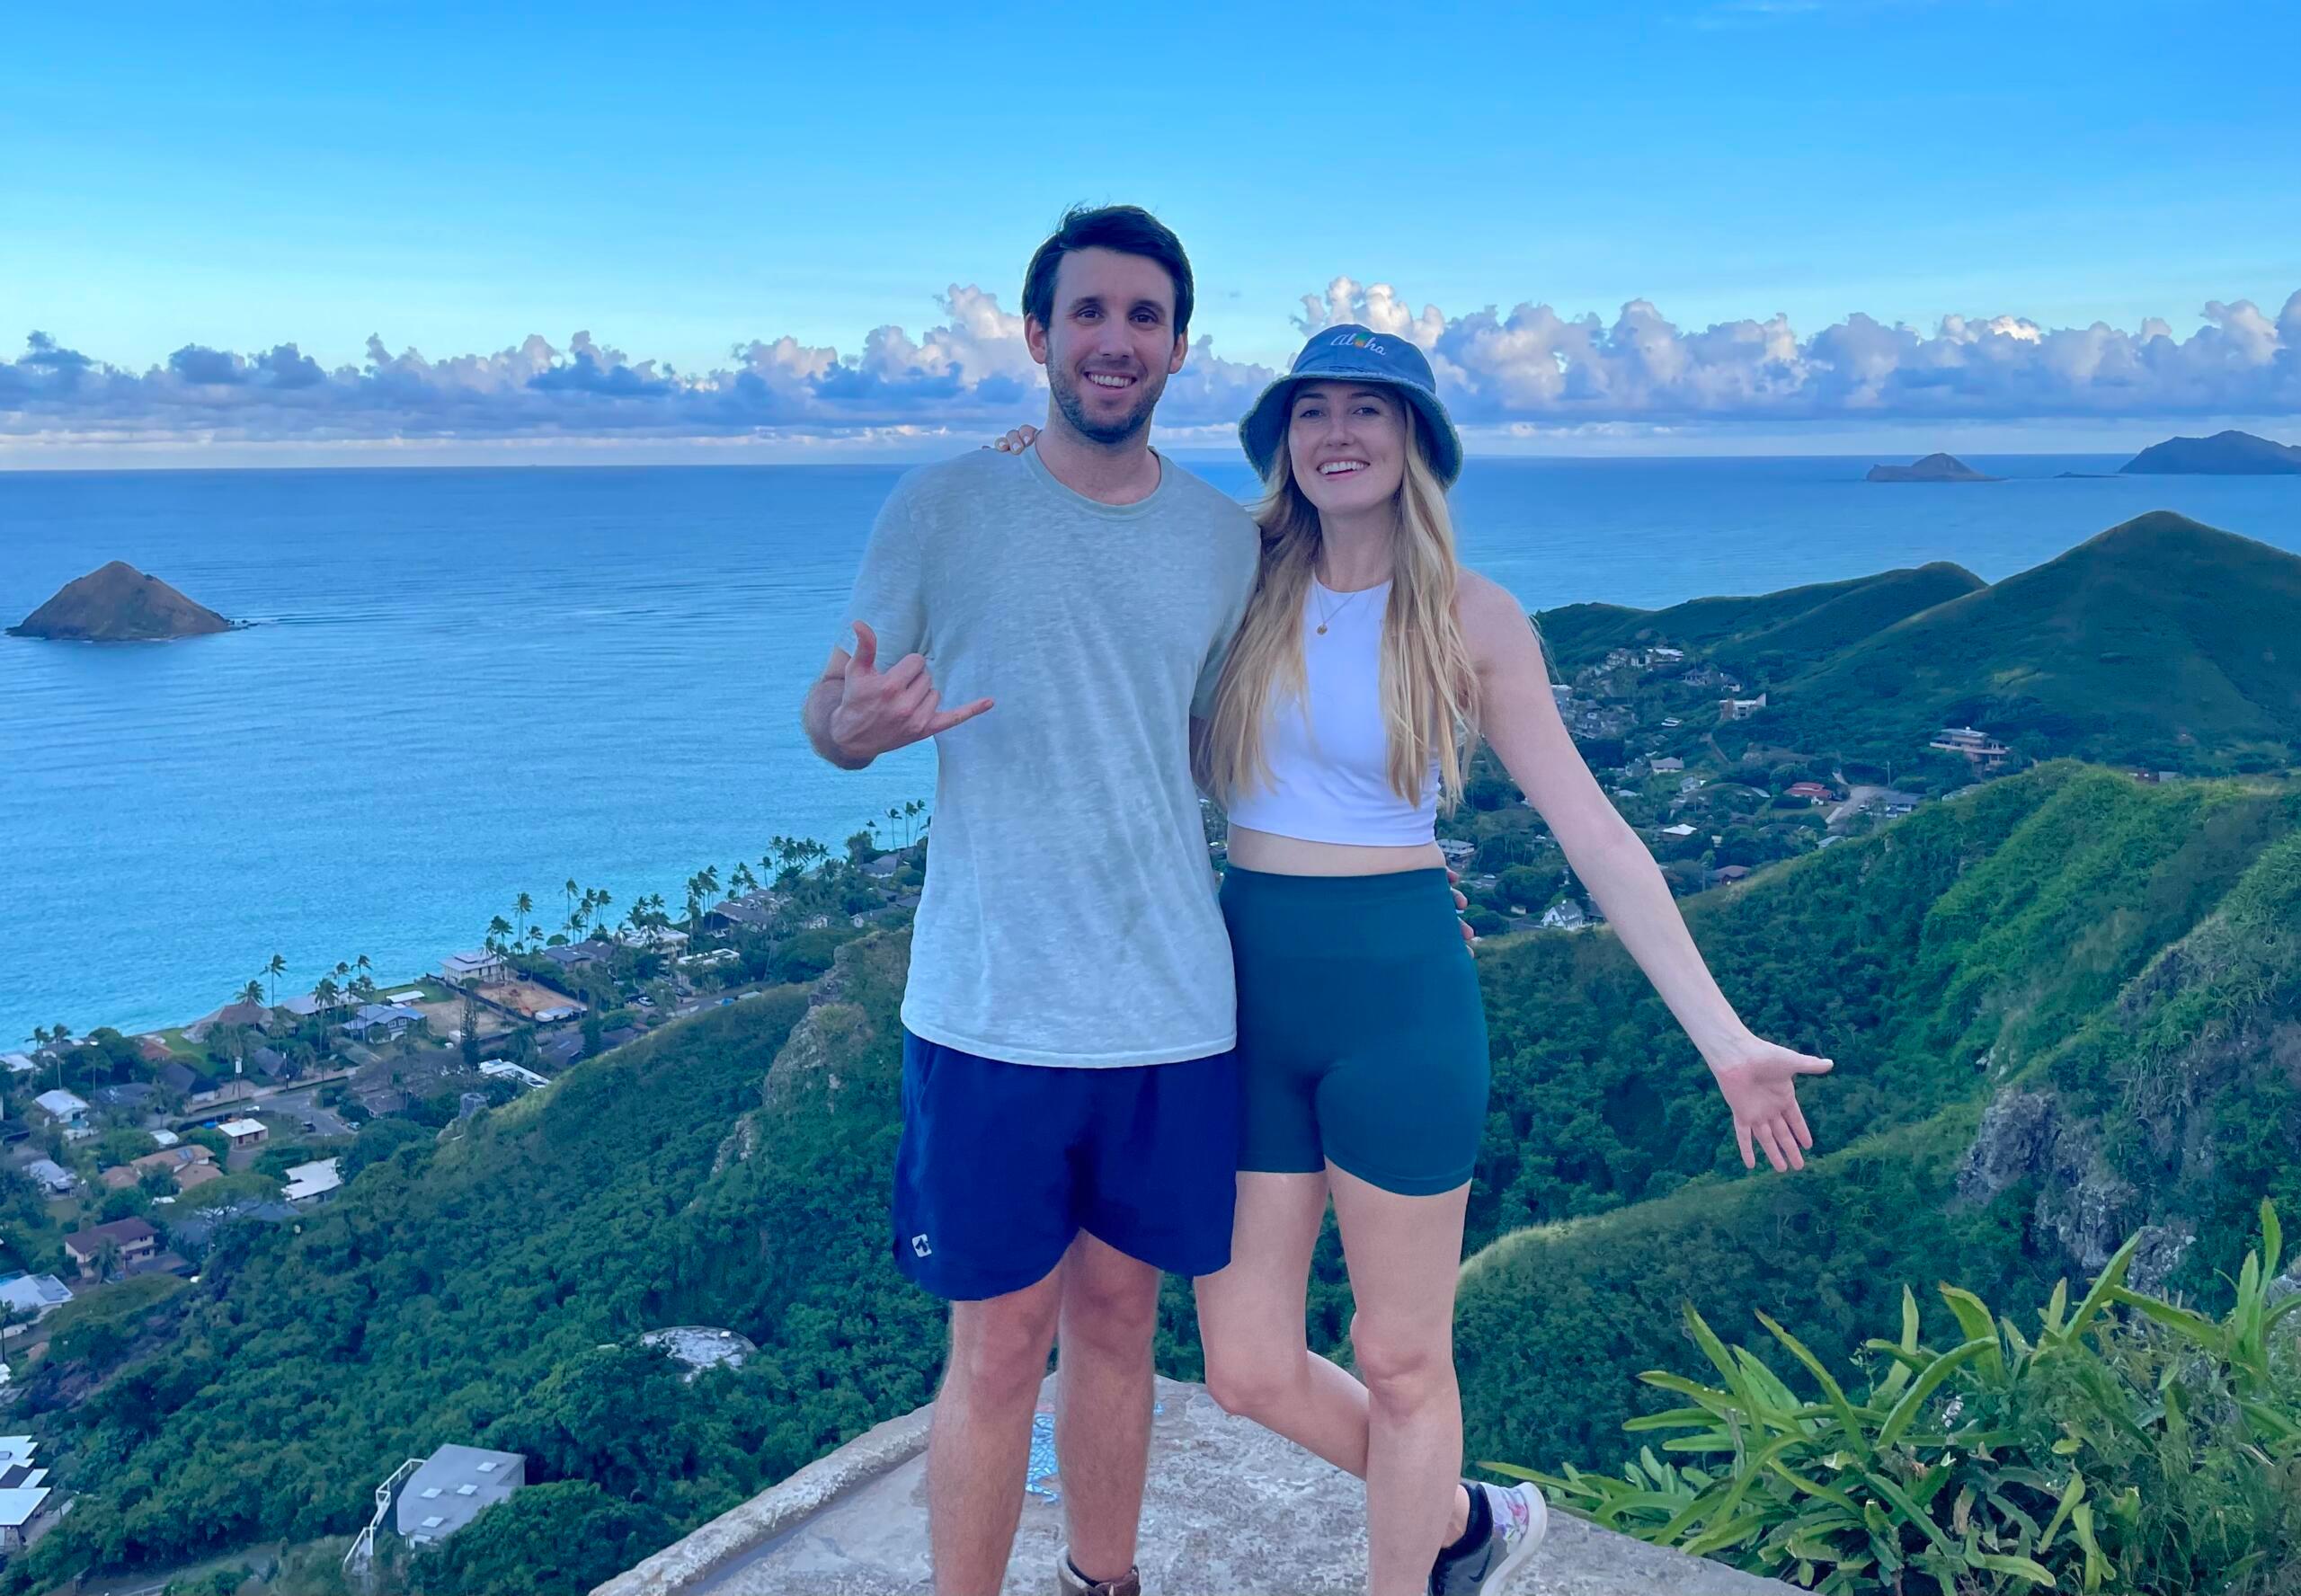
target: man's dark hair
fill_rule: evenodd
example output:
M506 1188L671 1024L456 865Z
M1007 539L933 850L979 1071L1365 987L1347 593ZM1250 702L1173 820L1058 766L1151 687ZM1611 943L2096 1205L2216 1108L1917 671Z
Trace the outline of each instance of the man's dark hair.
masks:
M1097 208L1076 207L1066 213L1053 235L1039 246L1026 268L1022 303L1024 314L1046 326L1053 322L1055 277L1062 260L1068 253L1090 248L1102 248L1150 259L1165 269L1175 288L1174 324L1177 337L1186 335L1194 304L1194 280L1187 256L1175 234L1145 209L1130 204Z

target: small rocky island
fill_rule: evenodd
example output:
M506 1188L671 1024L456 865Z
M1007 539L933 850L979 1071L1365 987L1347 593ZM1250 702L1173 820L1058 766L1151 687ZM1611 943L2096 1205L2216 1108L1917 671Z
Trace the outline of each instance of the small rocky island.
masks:
M2003 480L1976 471L1953 456L1937 452L1919 459L1908 466L1876 465L1870 469L1865 480L1874 483L1984 483Z
M193 601L166 582L116 561L70 582L17 625L8 628L9 634L32 638L76 641L144 641L209 634L232 630L235 623Z
M2120 473L2138 474L2301 474L2301 446L2285 445L2236 430L2227 430L2208 438L2175 437L2147 448L2120 467Z

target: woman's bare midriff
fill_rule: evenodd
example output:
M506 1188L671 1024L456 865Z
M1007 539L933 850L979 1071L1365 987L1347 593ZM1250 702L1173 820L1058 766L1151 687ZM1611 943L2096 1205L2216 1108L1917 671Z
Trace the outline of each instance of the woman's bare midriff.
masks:
M1273 834L1233 826L1229 832L1228 861L1242 869L1276 874L1311 876L1348 876L1382 874L1444 866L1444 857L1435 842L1410 846L1371 847L1319 842Z

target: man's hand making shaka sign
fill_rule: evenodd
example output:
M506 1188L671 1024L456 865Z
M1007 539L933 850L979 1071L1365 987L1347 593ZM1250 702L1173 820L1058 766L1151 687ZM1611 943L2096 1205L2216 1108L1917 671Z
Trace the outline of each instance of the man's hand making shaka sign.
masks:
M821 679L810 694L804 721L818 752L833 764L851 770L864 767L883 754L943 732L993 707L988 696L951 710L943 709L922 654L911 652L884 671L875 666L876 637L866 623L853 622L857 643L852 654L835 646Z

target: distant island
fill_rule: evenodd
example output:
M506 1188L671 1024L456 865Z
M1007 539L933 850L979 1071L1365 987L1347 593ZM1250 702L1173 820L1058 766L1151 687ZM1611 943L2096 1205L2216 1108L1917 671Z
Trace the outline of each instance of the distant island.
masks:
M2002 480L1976 471L1953 456L1937 452L1919 459L1908 466L1876 465L1867 474L1866 480L1874 483L1984 483Z
M140 572L123 562L116 561L70 582L8 633L12 635L42 639L80 641L145 641L209 634L232 630L235 623L193 601L164 581Z
M2121 473L2138 474L2301 474L2301 446L2289 446L2235 430L2225 430L2208 438L2175 437L2147 448L2120 467Z

